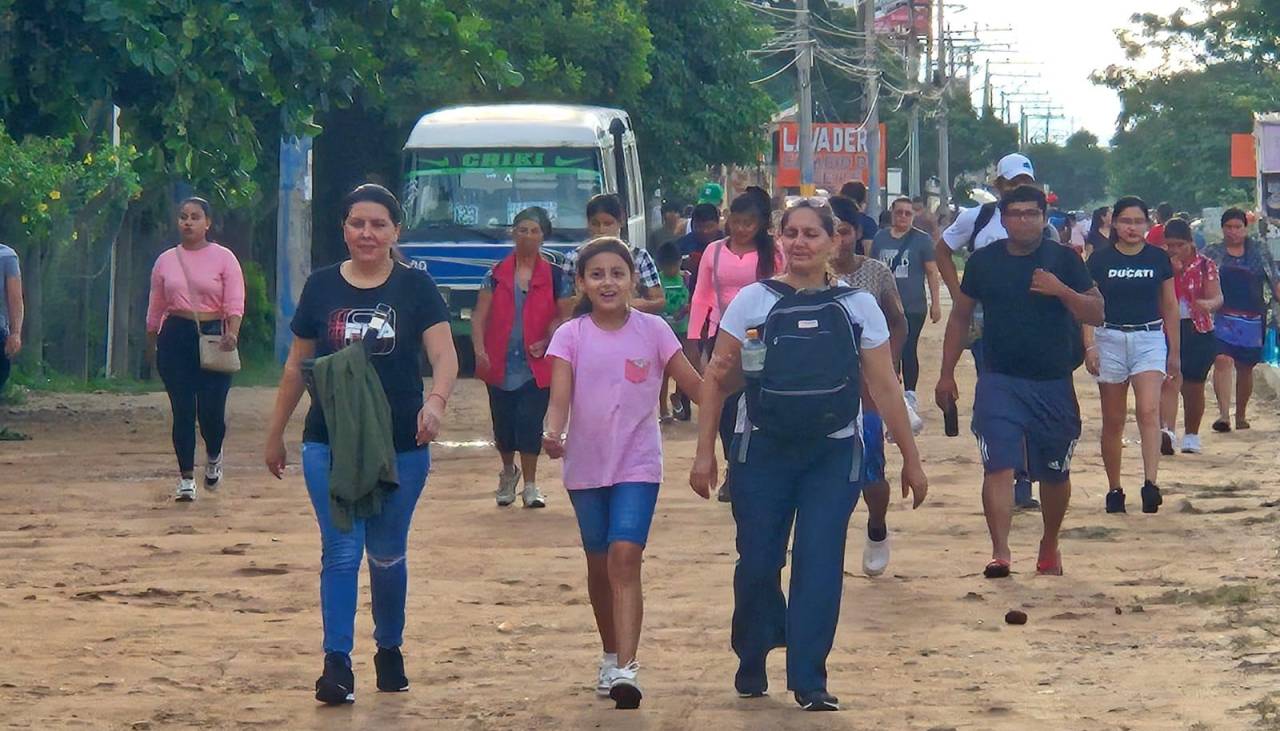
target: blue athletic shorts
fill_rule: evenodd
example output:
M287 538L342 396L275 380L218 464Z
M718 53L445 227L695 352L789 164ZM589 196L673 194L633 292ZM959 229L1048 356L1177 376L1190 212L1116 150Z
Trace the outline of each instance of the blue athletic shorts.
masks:
M1045 381L1036 381L989 372L979 374L975 395L973 425L986 473L1026 467L1031 480L1052 483L1064 482L1069 476L1071 459L1081 432L1079 408L1071 378Z
M864 408L862 415L863 425L863 450L862 481L864 486L882 482L886 479L885 473L886 463L884 428L882 418L877 412Z
M588 553L607 553L609 546L616 541L625 541L645 546L655 510L659 487L658 483L630 482L606 487L572 490L568 491L579 525L584 551Z

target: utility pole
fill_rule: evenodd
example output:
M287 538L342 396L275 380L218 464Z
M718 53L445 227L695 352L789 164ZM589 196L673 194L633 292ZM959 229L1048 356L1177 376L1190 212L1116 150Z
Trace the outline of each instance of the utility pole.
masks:
M865 98L868 111L866 126L868 145L868 197L865 213L873 218L879 215L880 208L881 184L880 174L881 162L881 147L878 100L879 90L879 71L877 55L877 39L875 27L875 0L863 0L862 7L865 36L865 66L872 71L866 86Z
M800 191L802 196L811 196L815 194L814 175L814 163L811 72L813 58L810 37L808 0L796 0L796 29L798 40L796 52L796 60L798 83L798 111L800 179Z
M282 137L280 141L277 241L275 324L275 357L280 364L285 361L292 338L290 326L303 285L311 270L312 224L312 141L310 137Z
M908 194L912 199L920 196L920 106L921 98L919 81L920 49L915 30L915 21L916 13L915 0L908 0L908 27L906 39L907 57L908 91L911 95L911 103L909 110Z
M944 0L937 0L937 73L936 77L937 85L940 90L940 101L938 113L938 175L940 184L938 210L945 211L950 206L951 186L949 155L949 128L947 92L948 78L946 74L948 49L944 23ZM990 88L988 79L988 85L984 98L988 114L990 110Z

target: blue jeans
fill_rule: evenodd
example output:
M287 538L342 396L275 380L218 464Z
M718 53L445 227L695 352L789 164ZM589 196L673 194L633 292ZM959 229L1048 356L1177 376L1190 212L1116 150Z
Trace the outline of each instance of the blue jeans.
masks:
M607 553L610 545L617 541L625 541L642 546L646 545L655 508L659 489L658 483L629 482L606 487L572 490L568 491L580 529L583 547L586 553Z
M411 520L416 504L424 489L430 465L430 454L427 448L397 454L396 462L400 485L385 497L380 514L367 518L354 518L352 530L343 533L331 520L329 490L331 451L328 444L309 442L302 445L302 463L305 481L321 533L322 561L320 588L325 652L351 653L353 646L359 570L363 551L367 546L374 626L374 638L378 647L397 648L402 644L407 590L406 546Z
M751 435L746 462L735 465L731 505L737 528L736 545L739 557L734 576L734 610L732 622L732 646L744 667L761 666L769 650L786 646L788 689L807 693L827 687L826 659L833 645L842 595L845 546L848 523L861 489L860 483L850 481L856 449L856 439L820 439L796 443L779 442L758 432ZM781 576L793 522L795 529L789 603L782 593Z

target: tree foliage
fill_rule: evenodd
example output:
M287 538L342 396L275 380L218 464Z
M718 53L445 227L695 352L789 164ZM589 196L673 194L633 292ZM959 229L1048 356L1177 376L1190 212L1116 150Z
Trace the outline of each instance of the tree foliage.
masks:
M141 167L150 179L179 178L213 191L233 205L253 202L260 187L260 164L274 161L274 141L281 134L315 134L320 131L313 121L318 111L351 105L358 95L387 104L409 95L426 96L508 82L504 55L482 38L485 22L470 12L455 13L444 0L338 0L321 4L297 0L166 0L162 2L128 2L124 0L0 0L0 22L10 33L0 61L0 114L21 134L58 135L88 131L84 111L95 103L119 105L124 134L141 152Z
M1280 74L1276 70L1280 19L1271 0L1201 0L1204 16L1195 21L1183 10L1166 17L1150 14L1134 15L1135 29L1119 36L1132 59L1150 53L1164 54L1164 62L1153 72L1141 72L1131 67L1114 66L1095 76L1095 81L1117 91L1123 107L1112 143L1111 186L1116 193L1137 194L1151 201L1168 200L1177 208L1195 209L1252 199L1253 181L1230 178L1230 134L1252 132L1254 113L1280 110ZM1179 55L1189 55L1201 64L1193 68L1175 63Z
M1107 193L1107 152L1099 146L1099 139L1090 132L1081 130L1075 133L1062 145L1041 143L1029 146L1025 151L1034 164L1038 179L1046 184L1058 195L1060 208L1068 209L1080 209L1091 203L1100 201Z

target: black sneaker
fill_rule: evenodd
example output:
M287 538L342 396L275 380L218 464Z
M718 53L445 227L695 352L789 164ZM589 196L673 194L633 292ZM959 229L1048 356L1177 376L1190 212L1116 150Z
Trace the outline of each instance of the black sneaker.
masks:
M403 656L398 648L383 648L379 647L374 657L377 689L381 692L406 692L409 688L409 683L404 671Z
M757 698L767 695L768 684L766 672L766 659L762 657L758 661L745 659L741 660L734 681L735 688L740 698Z
M1125 500L1125 495L1122 489L1110 489L1106 495L1106 512L1110 514L1113 513L1126 513Z
M1175 455L1174 442L1175 433L1169 429L1161 429L1161 454L1165 456L1171 456Z
M1141 490L1142 508L1142 512L1152 514L1157 513L1159 508L1163 501L1160 489L1152 481L1146 481Z
M349 665L349 656L344 653L336 652L330 652L325 655L324 670L323 674L316 682L316 700L329 705L336 705L354 703L355 698L354 689L354 675Z
M839 711L839 700L824 690L817 690L804 693L796 691L794 695L796 701L804 711Z

